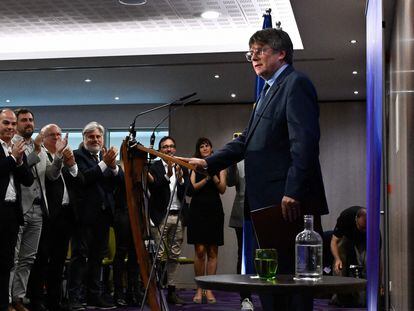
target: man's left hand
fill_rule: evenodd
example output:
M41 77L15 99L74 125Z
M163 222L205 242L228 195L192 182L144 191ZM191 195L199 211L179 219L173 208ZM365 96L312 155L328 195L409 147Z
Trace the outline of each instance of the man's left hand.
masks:
M292 222L296 220L300 215L301 214L300 207L300 202L290 197L286 196L284 196L281 202L282 214L285 221Z
M56 152L58 155L62 155L63 150L65 149L68 143L68 133L66 133L65 137L62 139L58 139L56 143Z

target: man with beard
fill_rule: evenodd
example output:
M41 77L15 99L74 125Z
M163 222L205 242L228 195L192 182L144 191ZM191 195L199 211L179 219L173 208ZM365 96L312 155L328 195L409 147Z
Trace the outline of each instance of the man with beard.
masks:
M69 243L75 223L75 214L77 205L80 195L82 184L82 176L78 169L72 150L68 146L62 151L64 167L63 165L60 177L55 180L50 180L46 179L46 189L49 212L49 218L44 220L42 230L37 257L31 272L29 282L31 305L41 306L45 302L49 310L57 311L66 310L61 304L62 282L62 276ZM42 128L41 133L43 137L43 144L46 149L49 160L52 162L57 155L57 148L62 140L62 133L60 128L54 124L49 124ZM43 293L44 288L48 289L45 301Z
M21 190L20 183L28 187L33 183L34 179L26 163L24 158L25 143L22 141L13 144L12 139L15 133L17 124L16 117L12 110L3 108L0 112L0 142L1 146L0 151L0 311L14 310L9 304L9 288L10 270L13 266L14 251L18 233L19 225L23 223L23 218L21 202Z
M184 196L185 188L185 181L188 180L188 173L179 166L163 160L158 160L150 167L149 174L149 189L151 193L149 212L151 220L154 225L152 233L157 244L161 241L160 250L157 257L167 264L167 270L168 290L167 301L172 304L180 305L185 302L176 294L174 281L176 270L178 265L177 260L180 255L183 238L183 228L182 219L178 219L179 213ZM166 136L159 141L159 151L170 156L174 156L176 151L176 145L175 141L172 137Z
M22 203L24 220L24 224L20 226L16 248L14 270L10 281L11 285L11 295L14 308L18 311L25 311L27 310L23 304L23 298L26 297L27 286L31 268L35 260L39 242L43 220L43 218L48 216L48 207L46 198L45 183L45 177L51 180L55 180L59 177L62 164L62 151L66 146L67 140L60 141L57 147L57 155L52 163L48 158L45 150L42 146L42 135L40 134L34 139L31 138L34 131L34 115L30 110L22 108L15 111L17 119L17 133L13 138L14 143L24 140L26 146L25 153L27 157L27 162L32 171L35 181L30 187L22 186ZM31 310L45 310L42 306L33 305Z
M83 282L86 287L87 306L101 309L111 309L115 306L101 298L100 287L100 272L101 264L108 246L109 227L112 222L114 206L113 192L119 179L116 159L118 152L114 146L107 150L104 146L104 127L96 122L90 122L83 128L83 142L78 150L74 151L75 159L79 170L84 177L83 195L77 211L79 218L72 240L72 256L69 274L69 299L72 310L84 310L85 308L82 304L81 290Z

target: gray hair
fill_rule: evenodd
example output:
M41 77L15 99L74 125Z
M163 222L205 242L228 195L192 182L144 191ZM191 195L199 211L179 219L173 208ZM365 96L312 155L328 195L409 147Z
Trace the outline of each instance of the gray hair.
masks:
M89 123L83 128L82 133L82 134L84 138L86 134L95 131L97 128L101 133L103 135L105 130L103 126L97 122L95 121L93 121Z

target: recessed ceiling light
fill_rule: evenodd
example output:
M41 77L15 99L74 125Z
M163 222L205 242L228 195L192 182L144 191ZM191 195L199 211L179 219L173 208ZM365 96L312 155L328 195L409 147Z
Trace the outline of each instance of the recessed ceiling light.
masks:
M116 100L118 100L121 99L117 96L113 98Z
M10 103L11 101L12 100L6 99L6 103Z
M234 94L233 92L231 95L232 98L235 98L236 96L235 92Z
M353 75L357 75L359 73L357 71L353 71L352 73Z
M145 5L147 2L147 0L118 0L119 3L125 5Z
M351 45L352 44L356 44L357 42L357 40L353 39L354 40L350 40Z
M220 77L220 75L219 74L215 74L214 77L214 78L219 79Z
M359 92L358 91L354 91L354 93L356 96Z
M89 83L92 81L90 78L86 78L84 81L84 82Z
M201 14L201 16L202 18L207 19L217 19L219 17L220 13L215 11L206 11Z

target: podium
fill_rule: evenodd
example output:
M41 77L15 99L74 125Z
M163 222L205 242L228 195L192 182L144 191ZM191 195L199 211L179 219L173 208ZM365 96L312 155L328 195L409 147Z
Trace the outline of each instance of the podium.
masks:
M147 295L148 299L148 303L152 311L160 311L159 292L154 279L150 276L151 268L151 263L150 256L145 245L144 238L149 235L149 216L145 211L145 195L147 179L147 169L148 155L161 158L163 160L177 164L190 170L195 170L194 166L172 156L164 154L153 149L147 148L140 144L127 138L123 142L121 148L121 153L124 165L126 193L129 216L135 249L140 270L141 277L144 284L149 284Z

